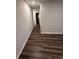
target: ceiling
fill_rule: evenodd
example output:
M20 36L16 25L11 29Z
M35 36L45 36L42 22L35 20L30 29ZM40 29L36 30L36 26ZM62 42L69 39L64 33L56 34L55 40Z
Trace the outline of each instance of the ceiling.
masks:
M34 9L39 9L40 5L40 3L44 3L52 1L55 1L53 0L24 0ZM35 4L32 3L35 2Z

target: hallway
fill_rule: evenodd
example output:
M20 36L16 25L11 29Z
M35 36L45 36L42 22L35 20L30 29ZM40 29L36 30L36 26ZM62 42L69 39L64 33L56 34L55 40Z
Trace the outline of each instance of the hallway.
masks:
M17 15L16 20L16 59L63 59L63 0L17 0L16 11L16 17ZM40 26L38 25L39 23L40 25Z
M39 25L37 26L35 26L26 44L19 58L20 59L63 59L63 35L59 34L42 34L40 33L40 29Z

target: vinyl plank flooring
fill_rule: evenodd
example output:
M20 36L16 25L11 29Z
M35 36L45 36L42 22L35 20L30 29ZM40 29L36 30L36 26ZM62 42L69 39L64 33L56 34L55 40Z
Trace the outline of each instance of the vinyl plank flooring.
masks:
M35 26L26 44L19 58L20 59L63 59L63 35L61 34L42 34L40 33L40 29L39 25L37 26Z

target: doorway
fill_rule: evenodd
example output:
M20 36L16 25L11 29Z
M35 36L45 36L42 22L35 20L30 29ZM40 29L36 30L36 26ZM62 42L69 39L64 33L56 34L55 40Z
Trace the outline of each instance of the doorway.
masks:
M39 13L36 13L36 28L39 33L40 31L40 24L39 17Z
M39 25L39 13L36 13L36 25Z

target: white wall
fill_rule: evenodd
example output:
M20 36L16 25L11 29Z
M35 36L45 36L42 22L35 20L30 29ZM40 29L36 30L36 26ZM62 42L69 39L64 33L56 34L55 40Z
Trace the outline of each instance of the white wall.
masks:
M55 1L44 3L40 5L40 21L41 29L41 33L50 34L62 34L63 32L63 1L61 0L56 1L58 0L55 0Z
M33 25L33 21L32 17L33 19L32 15L32 11L30 7L29 7L27 3L22 0L17 0L16 3L16 57L18 58L26 42L27 41L30 34L33 28L34 24Z
M36 25L36 13L33 9L33 17L34 25Z

